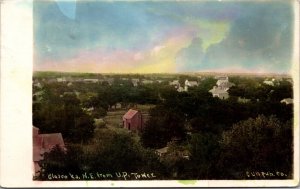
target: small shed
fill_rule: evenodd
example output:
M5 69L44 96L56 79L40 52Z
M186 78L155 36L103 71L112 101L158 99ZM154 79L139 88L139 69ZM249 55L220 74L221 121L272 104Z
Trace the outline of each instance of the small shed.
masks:
M143 127L143 118L141 112L136 110L130 109L123 117L123 127L129 130L134 131L141 131Z
M169 146L168 148L167 146L159 149L156 149L155 153L159 156L161 157L167 153L168 151Z
M282 99L280 102L288 105L289 104L293 104L293 99L291 98L284 98L286 99Z

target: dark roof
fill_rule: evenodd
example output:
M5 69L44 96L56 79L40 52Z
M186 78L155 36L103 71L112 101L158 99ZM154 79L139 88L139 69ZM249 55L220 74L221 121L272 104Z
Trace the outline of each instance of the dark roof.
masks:
M122 117L126 119L131 119L134 115L138 113L138 111L136 110L131 109Z

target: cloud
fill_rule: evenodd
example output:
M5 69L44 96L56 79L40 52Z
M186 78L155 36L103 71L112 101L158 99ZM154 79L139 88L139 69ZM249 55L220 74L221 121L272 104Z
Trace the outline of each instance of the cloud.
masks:
M243 68L256 70L259 66L267 70L276 72L281 71L288 72L291 66L292 42L292 22L291 7L283 4L267 4L263 6L249 6L243 15L233 23L228 36L221 42L209 48L204 60L205 64L204 68L208 69L217 68L224 68L242 65Z
M176 57L176 69L178 72L182 71L186 72L191 71L189 72L196 71L201 67L201 64L205 54L202 48L202 41L199 37L195 37L192 41L188 47L184 48L180 51L178 53Z
M157 45L159 46L155 46L152 50L152 54L155 54L162 50L164 47L165 49L165 46Z
M104 50L100 48L98 49L82 51L74 57L69 59L59 61L50 59L44 62L44 64L38 65L35 66L35 70L67 71L78 72L78 71L85 72L100 72L107 73L111 72L124 73L160 73L175 72L176 65L174 64L176 55L181 49L186 47L190 43L194 36L189 30L174 30L174 33L156 45L152 48L137 52L128 50Z
M178 1L167 2L157 1L142 2L138 1L130 2L83 1L77 2L76 11L76 19L70 19L61 13L59 6L53 1L34 1L35 62L36 68L51 69L51 65L57 69L65 70L69 69L87 71L95 66L100 72L111 71L148 72L152 70L161 72L176 71L227 70L231 68L238 70L258 70L258 68L277 72L286 71L291 67L290 63L292 47L292 7L290 1L284 2L252 2L246 1L228 2ZM86 57L81 52L86 52Z

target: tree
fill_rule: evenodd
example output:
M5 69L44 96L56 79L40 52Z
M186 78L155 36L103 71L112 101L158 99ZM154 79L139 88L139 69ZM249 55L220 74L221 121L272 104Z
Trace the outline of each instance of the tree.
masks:
M220 149L218 141L218 135L212 134L213 133L198 132L200 133L193 134L189 144L190 154L191 152L190 163L192 167L191 173L192 171L192 178L197 179L217 179L218 177L218 172L219 168L217 166L217 162L219 158L220 153Z
M215 86L217 81L218 80L213 78L213 77L209 77L205 78L205 79L201 81L198 87L198 88L202 89L206 91L208 91L214 87L212 86Z
M68 150L66 151L58 146L56 146L49 152L47 152L43 154L43 159L39 161L39 164L41 168L40 174L34 179L41 180L48 180L48 174L61 175L69 175L69 173L76 174L81 174L82 172L82 168L84 163L82 154L83 154L82 148L78 146L68 146ZM63 180L65 179L60 179Z
M106 135L97 141L97 145L93 147L92 151L90 152L87 160L89 169L89 171L100 171L111 173L123 171L132 172L152 172L159 176L164 176L163 165L159 161L154 151L149 150L144 148L127 133L117 133L112 131L108 129L102 129L101 132Z
M268 117L261 115L254 119L253 118L234 124L231 130L224 132L220 143L222 151L218 165L224 174L224 178L239 179L246 178L245 171L270 171L274 172L279 171L286 173L290 179L292 175L292 161L293 153L292 130L292 126L291 122L282 123L274 116Z
M163 147L173 138L185 139L185 135L186 135L184 126L185 120L184 115L179 112L175 112L164 107L165 106L160 106L158 105L150 111L150 118L146 123L145 129L143 130L141 138L143 145L147 147L154 148L159 148Z
M173 142L168 142L167 146L168 148L167 152L160 157L161 162L164 164L167 170L170 174L169 180L170 178L175 179L188 179L193 178L191 175L191 165L188 159L189 155L188 148L186 145L181 145L176 142L171 141Z
M75 142L79 142L82 143L87 141L92 138L94 131L95 127L93 122L94 122L91 118L91 117L86 114L82 114L82 115L74 119L74 126L69 129L69 134L71 141Z
M45 93L48 95L39 107L35 108L33 114L33 125L39 128L41 133L53 133L60 132L63 136L66 141L78 142L78 143L87 141L92 137L94 130L93 121L91 117L84 112L81 107L80 102L77 98L75 94L65 95L62 97L58 97L54 95L49 90L49 94Z

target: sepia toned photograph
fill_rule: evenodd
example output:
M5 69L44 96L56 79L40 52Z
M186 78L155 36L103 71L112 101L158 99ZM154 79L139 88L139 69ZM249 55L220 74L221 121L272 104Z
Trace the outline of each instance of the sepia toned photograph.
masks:
M67 1L51 0L34 0L33 5L33 60L32 83L32 181L169 181L175 180L184 186L192 186L199 180L295 180L294 128L299 126L295 120L294 105L300 101L295 95L295 81L298 81L298 75L293 74L294 57L295 23L294 0L263 1L191 1L121 1L71 0Z

